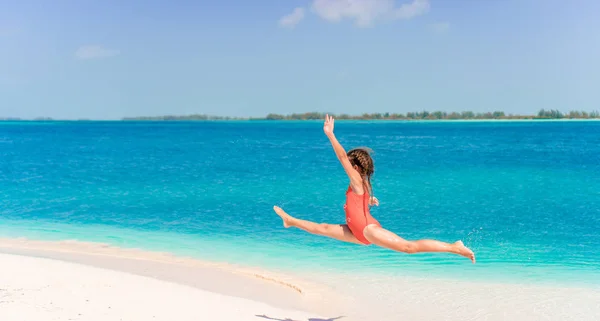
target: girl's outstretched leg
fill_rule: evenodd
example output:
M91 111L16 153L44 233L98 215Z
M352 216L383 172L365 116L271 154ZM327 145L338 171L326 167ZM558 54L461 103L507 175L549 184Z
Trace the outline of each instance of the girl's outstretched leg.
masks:
M293 227L299 228L312 234L324 236L336 239L341 241L359 244L362 244L352 233L347 225L343 224L333 224L319 223L298 219L291 216L278 206L274 206L274 211L282 218L284 227L288 228Z
M374 244L382 247L401 252L412 254L426 252L444 252L457 254L469 258L475 264L475 254L460 241L451 244L434 240L425 240L411 241L405 240L392 232L375 225L368 225L363 231L365 238Z

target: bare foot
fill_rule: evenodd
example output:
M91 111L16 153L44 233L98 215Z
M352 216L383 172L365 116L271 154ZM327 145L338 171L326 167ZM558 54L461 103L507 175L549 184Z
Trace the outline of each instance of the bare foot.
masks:
M457 254L469 258L474 264L475 262L475 256L473 252L468 248L464 245L462 241L458 241L453 244L457 249Z
M274 206L273 208L277 215L278 215L282 218L284 227L287 228L291 226L292 226L291 223L293 219L293 217L292 217L284 211L284 210L277 206Z

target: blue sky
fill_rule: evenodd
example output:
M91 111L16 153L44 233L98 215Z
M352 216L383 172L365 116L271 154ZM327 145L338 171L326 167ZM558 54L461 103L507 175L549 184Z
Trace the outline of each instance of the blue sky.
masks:
M22 0L0 2L0 116L110 119L128 116L200 113L231 116L260 116L271 112L284 113L311 111L357 114L365 112L401 112L425 110L486 111L502 110L511 113L534 113L541 108L564 110L600 110L600 1L594 0L361 0L231 0L227 1L87 0Z

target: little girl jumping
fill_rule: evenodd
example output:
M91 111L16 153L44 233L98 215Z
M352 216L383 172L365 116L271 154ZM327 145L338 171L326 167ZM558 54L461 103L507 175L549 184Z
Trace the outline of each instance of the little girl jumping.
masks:
M317 223L296 218L288 214L278 206L274 206L274 211L282 218L284 227L296 227L313 234L324 236L347 242L364 245L374 244L392 250L411 254L426 252L444 252L457 254L468 258L475 264L475 254L460 241L451 244L434 240L423 240L411 241L405 240L394 233L383 228L379 222L370 215L369 206L379 205L377 198L372 197L371 176L374 171L373 161L367 149L358 148L350 150L347 154L337 140L333 132L334 126L334 119L327 114L324 125L324 131L331 143L336 154L350 181L346 194L346 201L344 208L346 215L346 224L335 224Z

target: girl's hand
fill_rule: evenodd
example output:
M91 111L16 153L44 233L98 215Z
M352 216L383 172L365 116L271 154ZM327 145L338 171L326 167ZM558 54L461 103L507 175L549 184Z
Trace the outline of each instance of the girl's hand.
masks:
M376 205L374 206L379 206L379 202L377 198L375 197L370 197L369 201L369 205L371 206Z
M328 135L333 134L334 126L334 119L328 115L326 115L326 117L323 129L325 133L326 134Z

